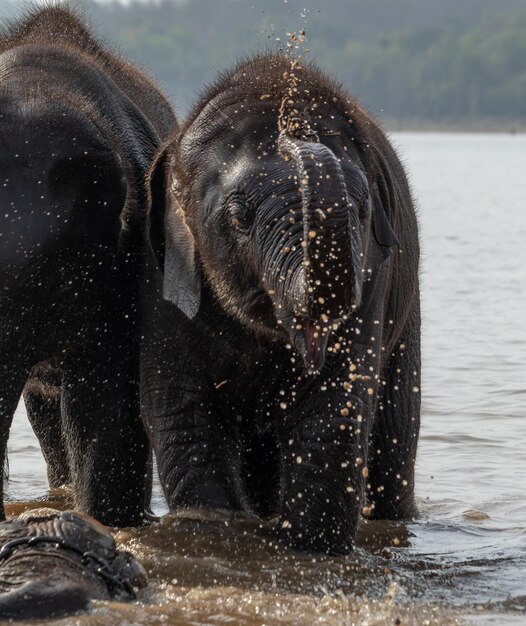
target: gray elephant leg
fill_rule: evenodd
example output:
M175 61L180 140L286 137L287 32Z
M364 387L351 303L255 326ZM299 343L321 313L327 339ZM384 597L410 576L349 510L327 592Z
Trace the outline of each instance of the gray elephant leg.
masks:
M3 477L5 464L7 457L7 443L13 416L19 400L28 375L29 368L19 363L14 359L8 359L9 352L6 350L2 350L2 362L0 362L0 470L1 474L0 487L0 520L5 519L3 503Z
M156 302L156 306L151 306L143 315L147 322L144 326L141 350L141 381L140 386L141 412L156 458L160 480L170 509L189 507L231 508L236 506L236 498L232 486L234 481L227 477L227 465L235 455L225 449L226 434L221 428L221 421L214 410L211 396L215 391L206 367L201 360L195 358L193 339L180 334L178 314L172 306L162 301L160 294L151 283L147 283L143 295L150 304Z
M364 481L357 459L364 458L363 443L356 435L358 424L356 420L337 417L338 410L335 403L335 412L324 415L319 412L290 433L287 441L283 443L283 490L280 511L280 531L290 543L300 548L336 554L349 552L353 547L360 511Z
M132 349L127 349L125 345L106 345L103 354L96 350L88 354L84 353L71 360L65 365L62 392L62 415L65 438L67 445L76 508L94 517L103 523L116 526L139 525L144 521L144 506L150 495L146 494L149 452L147 437L139 415L137 358Z
M362 506L368 472L367 459L367 447L369 427L376 403L376 380L371 376L365 347L353 346L353 358L342 363L339 371L310 389L307 398L298 408L297 425L287 431L282 441L283 457L283 489L281 507L281 531L291 543L299 547L334 554L346 554L352 550Z
M173 426L154 437L153 442L156 453L161 483L171 510L181 507L237 508L235 495L231 490L224 465L231 460L227 455L223 455L223 464L219 459L219 453L222 447L218 437L213 435L210 423L211 413L197 404L194 411L180 411L176 409L172 414L175 419ZM191 401L187 400L184 407L188 409Z
M61 393L62 373L60 367L47 362L34 367L31 371L30 377L24 389L24 400L29 421L39 441L47 467L48 484L50 488L56 488L69 483L71 479L70 475L68 458L63 435L61 417Z
M414 517L417 513L414 501L414 473L420 422L420 317L419 304L416 303L400 339L394 347L385 375L385 383L382 387L382 393L371 437L369 466L370 470L370 481L369 498L372 504L372 517L379 519L398 519Z
M143 380L141 384L141 407L156 457L160 480L171 510L181 506L191 507L233 508L236 500L231 489L232 481L227 479L225 467L232 459L224 447L224 437L219 428L219 422L210 405L205 385L201 386L197 370L192 369L191 363L186 362L186 374L179 373L172 378L169 385L152 383L159 369L158 364L148 368L143 362ZM168 362L161 359L161 363Z
M379 322L383 317L383 296L385 292L386 270L377 272L366 288L378 297L367 297L360 313L338 329L339 339L332 345L333 356L319 375L298 394L298 404L292 415L296 425L287 432L282 440L284 457L283 494L281 509L281 526L289 541L299 547L334 554L346 554L352 550L369 480L369 438L378 401L383 329Z

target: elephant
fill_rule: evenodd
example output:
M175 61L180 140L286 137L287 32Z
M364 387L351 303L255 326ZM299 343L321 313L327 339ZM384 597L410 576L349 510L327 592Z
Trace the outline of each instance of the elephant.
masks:
M63 512L45 510L25 513L17 518L0 523L0 620L24 620L63 617L89 608L91 600L130 600L135 598L138 590L147 586L147 575L141 564L128 552L118 550L110 532L97 521L84 515L69 511Z
M140 284L144 263L149 192L145 178L163 141L177 129L176 117L162 92L144 73L100 44L74 12L57 6L33 10L0 32L0 205L0 468L4 462L8 435L14 411L24 388L29 419L42 445L51 486L70 482L76 508L111 526L141 524L149 498L150 444L140 416L139 394L141 325ZM0 518L4 517L2 492L0 500Z
M169 507L216 507L237 509L276 520L276 534L292 548L342 555L352 551L360 517L400 519L415 516L414 469L420 418L420 331L418 227L411 192L400 160L377 122L353 96L313 63L284 54L268 53L248 59L222 75L197 101L178 133L157 158L149 177L151 198L148 232L163 278L157 287L158 303L145 325L144 376L141 380L141 400Z

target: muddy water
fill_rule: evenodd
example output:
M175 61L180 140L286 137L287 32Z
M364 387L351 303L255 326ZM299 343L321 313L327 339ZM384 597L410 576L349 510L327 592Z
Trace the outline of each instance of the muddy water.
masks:
M151 572L152 587L133 605L98 603L93 614L52 623L92 625L135 624L231 624L235 625L312 624L525 624L526 618L526 332L524 325L526 305L526 136L494 135L401 134L393 136L408 167L420 208L423 254L424 385L423 428L419 452L417 491L422 518L408 525L365 521L360 530L357 552L348 558L327 558L288 551L274 542L269 526L235 515L190 513L164 517L160 525L117 533L118 541L137 555ZM42 505L47 497L43 461L20 408L13 427L9 446L11 475L8 486L11 512ZM67 507L67 495L51 495L51 506ZM158 487L154 502L158 514L166 511Z

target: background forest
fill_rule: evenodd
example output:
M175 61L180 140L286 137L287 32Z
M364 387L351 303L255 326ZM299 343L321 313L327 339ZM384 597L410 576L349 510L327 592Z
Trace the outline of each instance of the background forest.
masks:
M467 128L518 128L526 126L526 0L162 0L158 2L104 3L82 0L74 5L84 8L98 30L126 53L151 71L183 112L204 83L212 79L215 73L249 52L285 47L288 33L306 29L308 55L336 75L365 104L394 127L457 126ZM0 0L0 14L12 16L20 12L24 3L12 0Z

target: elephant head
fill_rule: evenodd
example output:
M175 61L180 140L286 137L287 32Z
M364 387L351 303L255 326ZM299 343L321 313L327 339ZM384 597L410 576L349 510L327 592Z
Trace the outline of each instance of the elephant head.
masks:
M364 281L387 256L396 239L382 207L365 138L353 135L351 108L364 115L353 101L341 102L341 91L314 67L296 67L296 93L291 96L288 58L270 55L256 58L237 68L203 96L174 143L160 156L151 176L152 207L151 218L152 239L164 266L165 297L178 305L190 318L198 313L202 281L206 281L225 310L258 334L294 345L309 372L317 372L323 366L329 334L360 306Z

